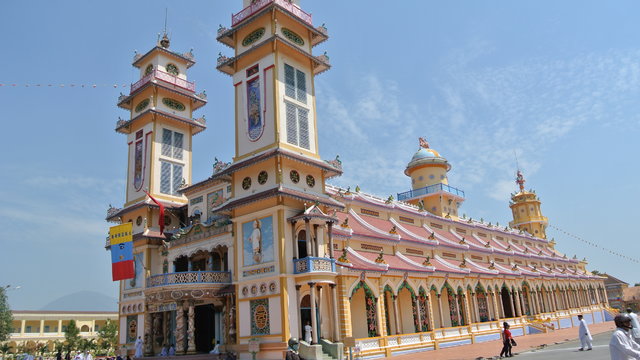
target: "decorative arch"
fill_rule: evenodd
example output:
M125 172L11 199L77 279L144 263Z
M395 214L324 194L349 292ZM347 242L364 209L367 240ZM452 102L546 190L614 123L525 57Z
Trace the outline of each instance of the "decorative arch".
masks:
M479 280L476 284L475 289L476 294L479 290L482 293L486 294L486 290L485 289L480 282Z
M349 299L351 302L353 297L358 290L363 289L365 297L365 307L367 322L367 331L369 337L374 337L379 336L378 330L377 317L377 299L374 295L374 293L366 282L366 278L365 280L359 280L352 289L350 293Z
M410 286L406 280L400 284L400 285L397 290L398 295L402 289L405 288L410 292L413 301L414 299L415 301L416 296L415 292L411 286Z

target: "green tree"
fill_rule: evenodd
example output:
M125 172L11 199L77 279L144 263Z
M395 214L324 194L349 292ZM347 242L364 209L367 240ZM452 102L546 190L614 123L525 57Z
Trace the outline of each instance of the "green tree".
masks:
M113 347L117 345L118 341L118 327L116 323L109 320L107 320L105 326L101 328L98 332L98 337L101 341L102 348L110 351Z
M67 343L67 350L76 350L78 346L81 339L80 334L80 330L77 326L75 320L70 320L70 321L65 331L65 339Z
M8 352L13 348L7 343L4 343L0 344L0 351L2 354L2 359L4 359L7 352Z
M5 287L0 287L0 342L7 341L9 338L10 334L13 330L12 321L13 323L13 317L7 299Z

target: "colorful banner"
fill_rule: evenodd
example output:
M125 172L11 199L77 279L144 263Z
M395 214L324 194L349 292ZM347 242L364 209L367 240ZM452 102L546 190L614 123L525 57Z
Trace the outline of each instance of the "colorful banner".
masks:
M109 235L111 248L112 266L112 280L115 281L133 278L134 274L133 244L132 239L132 223L128 222L124 224L111 227L109 231Z

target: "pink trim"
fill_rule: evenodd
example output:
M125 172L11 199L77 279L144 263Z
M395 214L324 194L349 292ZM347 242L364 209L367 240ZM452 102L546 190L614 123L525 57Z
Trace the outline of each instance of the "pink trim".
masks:
M265 127L266 125L266 118L267 104L267 100L266 93L267 95L266 80L266 74L267 70L269 70L275 67L275 65L271 65L263 69L263 74L264 86L263 84L264 90L264 104L263 117L265 120Z
M233 85L235 87L236 87L244 82L242 81L239 82Z

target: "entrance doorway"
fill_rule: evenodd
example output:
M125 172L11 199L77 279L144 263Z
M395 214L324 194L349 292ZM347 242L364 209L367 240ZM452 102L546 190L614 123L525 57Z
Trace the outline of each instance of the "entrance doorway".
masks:
M300 305L300 316L302 333L302 337L303 341L305 337L305 327L307 324L312 325L311 316L311 304L309 295L305 295L302 299ZM315 330L317 334L321 334L320 329L320 323L318 307L316 301L316 323L317 327Z
M194 321L195 325L195 339L196 351L200 353L207 353L213 349L214 344L213 344L215 336L215 313L213 304L207 304L195 307Z
M508 289L504 287L503 287L501 291L501 298L503 306L505 319L506 318L510 318L514 317L514 313L512 308L511 307L510 295Z

